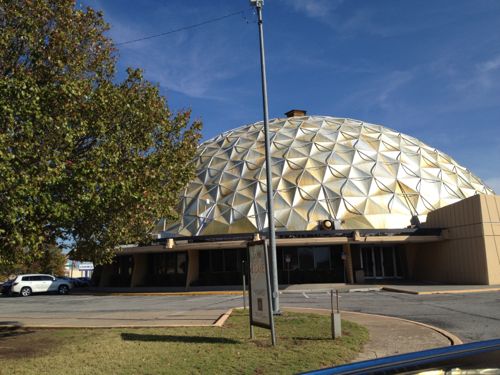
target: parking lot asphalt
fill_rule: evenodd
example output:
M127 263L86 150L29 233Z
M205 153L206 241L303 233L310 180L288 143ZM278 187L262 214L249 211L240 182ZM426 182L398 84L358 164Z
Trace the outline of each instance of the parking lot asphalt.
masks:
M53 295L34 295L30 297L6 297L0 298L0 325L18 325L34 327L111 327L134 326L142 327L163 326L189 326L193 325L210 326L222 315L226 312L231 301L231 297L221 300L206 296L187 297L183 296L115 296Z
M452 294L416 295L383 291L374 292L341 293L340 306L342 310L362 312L397 317L432 325L451 332L466 342L496 338L500 338L500 292L490 292L466 294ZM330 304L330 296L326 293L304 293L299 295L281 294L280 303L285 306L303 306L328 308Z
M136 320L137 325L149 326L162 325L188 325L194 323L210 325L229 308L242 306L242 296L226 295L173 296L141 296L35 295L27 298L15 297L0 297L0 324L21 324L40 325L43 321L61 325L84 325L91 321L97 326L111 325L120 327L124 322ZM451 332L466 342L500 337L500 292L491 292L466 294L415 295L380 291L371 292L341 293L340 306L342 310L378 314L402 318L433 325ZM330 308L330 296L325 292L305 293L281 294L280 299L281 306Z

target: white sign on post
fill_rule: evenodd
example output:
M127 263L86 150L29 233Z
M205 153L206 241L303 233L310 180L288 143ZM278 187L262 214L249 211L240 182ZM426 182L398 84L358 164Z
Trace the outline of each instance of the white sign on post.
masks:
M248 243L249 284L250 299L250 324L271 330L273 346L275 344L275 337L273 316L272 311L270 283L266 241L261 240Z
M81 262L80 264L79 262L78 268L80 271L85 270L94 270L94 266L92 262Z

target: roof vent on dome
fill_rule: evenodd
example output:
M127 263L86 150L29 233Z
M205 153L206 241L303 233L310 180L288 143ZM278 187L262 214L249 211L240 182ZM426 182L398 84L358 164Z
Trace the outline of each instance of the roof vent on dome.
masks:
M306 110L294 109L293 109L285 113L285 114L288 118L295 117L305 116L307 112Z

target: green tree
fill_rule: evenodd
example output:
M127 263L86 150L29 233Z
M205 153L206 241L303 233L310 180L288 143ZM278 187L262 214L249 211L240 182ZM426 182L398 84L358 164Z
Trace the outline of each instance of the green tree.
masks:
M157 218L173 218L179 192L191 178L194 170L191 162L200 137L201 123L190 119L190 110L171 113L157 86L144 79L140 70L128 68L126 79L118 83L115 74L116 52L112 41L105 34L108 28L102 14L90 8L77 9L74 0L0 0L0 264L35 262L41 258L47 245L66 238L73 249L73 257L91 260L98 264L109 261L117 245L145 241Z
M64 275L67 258L58 246L53 244L44 246L40 257L34 262L26 258L24 263L4 264L0 267L0 281L1 281L11 275L16 275L28 273L40 273L58 275Z

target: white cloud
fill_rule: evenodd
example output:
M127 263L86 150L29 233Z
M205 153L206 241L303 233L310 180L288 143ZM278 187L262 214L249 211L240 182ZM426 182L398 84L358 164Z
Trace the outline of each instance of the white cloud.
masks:
M177 33L162 37L122 45L118 45L121 66L139 67L144 70L145 77L153 81L159 83L162 88L180 93L195 98L202 98L220 100L230 97L229 89L221 87L223 82L236 76L248 68L249 61L246 57L246 52L236 43L240 41L227 34L227 24L219 24L203 30L196 30ZM107 17L111 25L110 35L117 44L124 41L139 39L145 35L155 34L148 30L138 29L121 21Z
M399 29L391 25L382 25L375 20L377 19L373 9L357 7L355 11L350 14L344 13L340 16L340 9L346 0L282 0L285 4L289 4L296 12L304 14L307 17L318 20L329 26L336 31L339 36L344 37L350 37L359 33L363 33L381 36L387 36L396 33Z
M329 17L333 11L334 11L342 4L344 0L288 0L287 2L292 5L295 11L300 12L304 12L308 17L320 19L325 19Z
M377 107L386 111L389 111L400 105L401 101L398 99L397 94L400 90L403 87L414 79L416 72L411 70L406 71L394 71L381 76L371 81L367 81L361 89L352 93L339 103L342 107L351 108L359 108L372 109Z
M500 55L497 55L491 59L483 62L477 65L478 72L479 71L483 73L488 73L492 71L496 70L500 68Z

